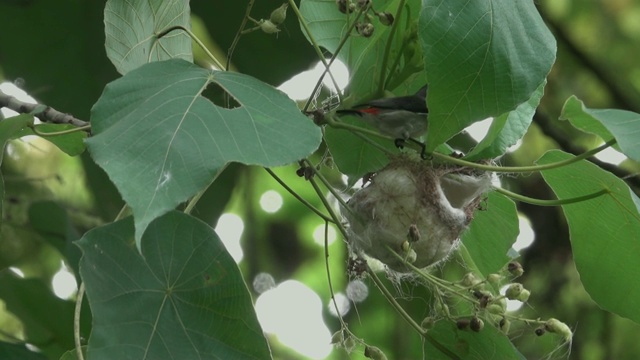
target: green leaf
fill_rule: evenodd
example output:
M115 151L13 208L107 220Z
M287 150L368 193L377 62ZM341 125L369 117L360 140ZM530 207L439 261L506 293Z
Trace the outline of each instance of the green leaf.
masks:
M7 80L24 79L24 90L37 97L41 103L51 106L60 111L71 114L80 119L88 118L90 108L99 96L105 84L117 75L112 65L104 54L104 0L99 3L73 0L59 0L57 1L0 1L0 24L5 25L1 34L12 34L12 36L2 36L0 43L0 53L9 55L2 55L2 66L3 78Z
M153 221L142 238L142 255L135 248L133 223L130 218L90 231L78 243L83 253L80 270L86 286L86 292L95 321L88 347L89 359L263 359L270 358L270 351L256 318L248 291L237 266L213 230L202 222L182 213L173 211Z
M26 114L22 114L16 116L5 119L0 122L0 151L0 163L2 163L4 152L4 148L7 142L18 137L21 131L26 128L33 123L33 116Z
M26 342L35 344L46 354L50 357L57 358L65 351L74 346L73 335L73 324L74 302L62 300L54 296L47 286L40 279L22 279L9 272L2 272L0 276L0 297L4 302L8 310L19 318L25 327Z
M640 114L624 110L610 109L590 109L585 107L584 103L575 96L571 96L565 103L560 118L562 120L569 120L574 126L583 131L600 136L605 142L611 140L615 137L617 144L624 154L636 161L640 161L640 143L638 139L640 136Z
M76 348L66 351L59 360L81 360L79 359L78 358ZM87 358L86 351L86 346L81 347L84 358L85 359Z
M484 276L498 271L511 259L507 254L512 245L516 240L519 233L517 210L513 201L498 193L494 192L490 192L484 210L477 210L468 231L463 234L462 239L464 245L467 249L477 267Z
M582 282L586 290L597 304L604 309L640 323L640 311L637 305L640 301L640 269L637 264L640 257L640 200L622 180L586 161L580 162L557 169L543 171L542 175L559 199L576 197L590 194L607 188L611 193L588 201L561 206L568 222L574 260ZM537 163L546 164L573 158L570 154L555 150L547 152Z
M78 233L74 228L72 223L68 216L66 209L55 202L51 201L34 202L28 209L29 223L33 229L42 236L42 238L58 250L64 257L67 263L73 270L75 275L79 276L78 266L80 257L80 250L72 243L80 237Z
M480 332L474 332L467 330L458 330L454 324L448 321L438 321L433 328L427 333L454 354L463 359L483 360L488 359L495 359L497 355L502 359L525 359L523 355L519 353L513 345L508 337L489 324L486 324ZM426 346L425 353L430 354L430 358L438 359L451 358L448 354L443 353L430 342L426 340Z
M360 178L368 173L377 171L384 167L389 161L387 153L365 141L348 130L335 128L329 126L325 128L325 141L330 150L336 165L342 173L352 178ZM394 146L393 141L364 135L374 142L386 149L391 153L397 153L398 149ZM371 130L376 131L374 128L355 118L351 117L345 117L342 121L348 124L365 128Z
M503 155L507 149L515 144L522 138L529 128L537 107L544 92L544 87L547 81L544 81L533 94L527 102L521 104L514 110L504 114L494 119L488 132L484 139L470 152L465 157L466 160L471 161L494 158Z
M149 222L191 197L210 183L225 164L232 161L263 166L278 166L293 162L310 154L318 147L321 139L321 130L301 113L294 102L281 92L251 77L237 73L206 70L188 62L176 59L146 64L108 85L104 93L92 110L92 129L95 135L87 141L92 157L107 173L133 211L136 223L136 237L138 241ZM211 82L218 84L240 103L240 108L222 109L200 95Z
M26 114L23 114L4 119L0 121L0 165L2 164L5 146L9 140L15 138L16 134L33 122L33 116ZM4 180L0 172L0 200L4 200ZM4 219L2 206L0 206L0 222Z
M487 0L471 1L423 0L419 24L419 30L430 87L428 97L430 127L427 140L428 150L431 150L474 122L511 111L529 99L534 91L542 84L555 60L556 43L537 11L533 1Z
M400 50L406 45L411 45L409 40L403 38L403 33L409 32L409 28L419 10L419 2L414 0L405 3L403 15L396 19L398 30L395 34L393 41L389 38L390 27L382 25L376 17L372 23L375 29L369 38L358 35L354 29L337 56L351 71L349 90L352 95L348 101L350 106L366 99L370 99L372 95L383 95L376 92L380 85L380 79L383 72L385 79L396 58L400 56ZM355 20L357 12L352 13L349 17L338 10L335 0L302 0L300 4L300 11L316 43L333 54L338 50L340 43ZM408 74L400 74L394 70L394 75L401 76L403 81L390 81L394 84L400 82L399 86L416 90L424 85L424 77L410 75L422 69L417 67ZM380 12L389 11L395 15L399 4L399 0L376 3L375 9ZM391 41L389 53L385 63L385 49L389 41ZM409 60L404 58L403 66L407 68L411 67ZM301 26L303 33L309 38L303 26ZM364 14L359 20L363 21Z
M105 44L107 55L120 73L124 74L146 63L178 58L193 62L191 39L183 30L175 30L158 39L157 35L164 30L172 26L181 26L190 30L190 19L189 2L180 0L123 1L118 0L108 0L105 7L104 16L106 40Z
M88 134L84 131L76 131L74 132L62 135L50 136L44 136L43 138L57 146L62 151L71 156L77 156L84 152L85 148L84 138L85 140ZM35 126L38 131L42 133L53 133L73 129L77 129L77 127L69 124L48 124L40 124ZM27 127L18 132L15 137L20 137L30 135L41 136L34 133L33 128Z
M0 341L0 359L9 359L32 360L47 360L47 357L40 353L35 352L28 349L26 347L24 344L14 344Z

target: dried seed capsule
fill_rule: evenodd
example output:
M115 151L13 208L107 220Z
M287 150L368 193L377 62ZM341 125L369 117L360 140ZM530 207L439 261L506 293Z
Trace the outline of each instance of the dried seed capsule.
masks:
M473 317L470 321L470 329L475 332L478 332L482 330L484 326L484 324L483 320L477 317Z
M356 25L356 29L358 33L364 37L370 37L373 33L375 29L372 23L361 23Z
M515 261L510 261L507 266L507 270L513 275L516 277L518 277L524 274L524 270L522 266L519 262Z
M394 21L394 18L392 14L388 12L380 12L382 13L377 13L377 15L380 21L380 23L386 26L392 25Z
M336 5L337 5L340 12L344 14L346 14L349 9L349 5L347 1L348 0L336 0Z
M370 0L357 0L357 4L358 8L362 9L368 7L370 3Z
M470 320L468 319L460 319L456 321L456 325L459 330L463 330L469 327L470 323Z

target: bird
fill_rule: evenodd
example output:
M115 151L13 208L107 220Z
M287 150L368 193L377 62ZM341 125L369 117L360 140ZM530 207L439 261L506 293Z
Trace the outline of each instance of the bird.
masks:
M371 125L381 133L395 138L394 142L397 147L402 148L407 140L411 141L420 145L422 149L421 156L426 157L424 144L415 139L426 133L428 126L428 109L426 103L427 85L425 85L413 95L376 99L356 106L350 109L342 109L335 111L339 116L346 115L355 115Z

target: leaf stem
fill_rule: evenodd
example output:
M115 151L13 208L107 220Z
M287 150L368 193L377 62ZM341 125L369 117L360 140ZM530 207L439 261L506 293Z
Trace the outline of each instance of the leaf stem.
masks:
M373 270L367 265L367 273L373 281L376 286L383 294L388 301L403 318L422 336L440 351L452 359L462 359L441 344L424 329L418 324L411 317L397 301L377 276Z
M64 135L72 133L81 131L85 131L91 129L91 125L89 124L84 126L76 128L55 132L45 133L47 132L40 132L35 125L31 126L30 127L34 133L34 134L39 136L42 137L50 137Z
M397 11L395 16L395 20L391 26L391 29L385 47L380 74L378 89L380 93L385 89L386 69L390 54L394 36L399 23L400 16L406 0L400 0Z
M228 51L227 56L227 60L225 70L229 72L232 57L236 47L243 32L245 25L246 27L247 20L251 18L250 15L253 6L256 0L249 0L242 22L238 30Z
M545 200L528 197L520 194L515 193L500 187L493 188L498 192L508 197L518 201L535 205L542 206L557 206L566 205L589 200L596 198L603 195L611 193L610 189L603 189L594 193L589 194L577 197L561 199L551 200Z
M270 169L265 167L265 171L286 190L299 201L318 216L327 222L335 223L333 219L324 214L318 209L311 204L305 199L298 194L281 179Z
M76 350L76 355L78 360L84 360L82 349L80 331L80 322L81 308L84 295L85 291L85 287L84 282L81 282L77 293L75 306L74 311L74 319L73 323L74 327L74 342Z
M157 39L159 39L166 35L170 32L176 30L182 30L188 34L191 38L194 41L198 44L212 61L216 67L220 70L225 70L225 68L219 61L208 49L200 39L192 32L188 29L180 25L175 25L165 29L156 35Z
M313 36L305 20L301 14L294 0L288 0L290 6L296 15L310 41L320 60L323 64L325 68L328 72L335 88L340 89L332 73L328 70L329 66L324 55L317 42Z
M605 149L615 144L617 140L613 139L600 146L585 152L572 158L554 163L544 164L546 165L527 166L505 167L479 164L467 161L436 152L431 153L432 156L451 163L475 169L495 172L514 173L534 172L553 169L569 165L592 156Z

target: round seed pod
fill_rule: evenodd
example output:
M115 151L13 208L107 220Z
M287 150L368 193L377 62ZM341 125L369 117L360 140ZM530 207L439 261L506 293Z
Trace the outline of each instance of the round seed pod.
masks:
M400 272L409 271L405 263L388 249L391 249L398 254L406 254L406 242L409 241L411 253L416 252L415 261L411 255L410 263L419 268L423 268L445 259L458 243L459 237L469 224L483 194L490 186L491 179L489 174L474 175L466 169L446 167L433 167L428 162L411 159L405 155L392 160L388 166L374 175L368 185L353 195L342 212L349 225L349 242L351 250L359 254L363 253L384 263L391 269ZM419 234L408 239L408 234Z

